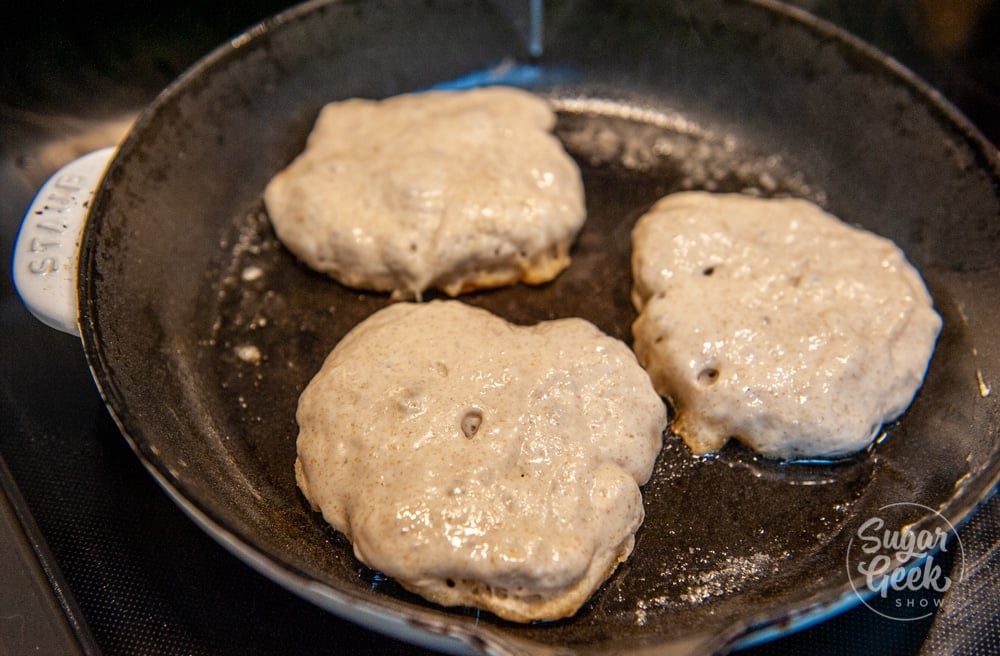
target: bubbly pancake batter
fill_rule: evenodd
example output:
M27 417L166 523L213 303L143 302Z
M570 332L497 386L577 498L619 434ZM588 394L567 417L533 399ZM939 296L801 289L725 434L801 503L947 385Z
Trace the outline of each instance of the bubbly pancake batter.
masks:
M672 400L677 413L673 428L696 454L715 452L733 437L765 455L781 458L828 458L848 454L868 446L884 423L897 417L909 406L923 378L942 324L922 279L895 244L878 235L850 226L807 201L692 192L666 196L638 221L633 231L633 301L640 314L634 324L635 352L660 393Z
M396 303L363 321L338 344L299 399L297 482L312 506L352 541L357 558L435 603L481 607L511 621L550 620L573 615L633 549L634 534L645 516L639 486L649 479L666 424L665 406L629 348L582 319L565 319L518 327L484 310L455 301L436 301L424 304Z
M532 285L549 281L570 264L569 250L586 217L580 170L551 132L556 117L546 101L527 92L508 87L489 87L464 91L434 91L398 96L378 101L354 99L328 104L320 113L302 154L273 178L265 190L265 202L278 238L307 265L353 288L392 292L396 298L420 298L423 290L438 288L450 295L523 281Z

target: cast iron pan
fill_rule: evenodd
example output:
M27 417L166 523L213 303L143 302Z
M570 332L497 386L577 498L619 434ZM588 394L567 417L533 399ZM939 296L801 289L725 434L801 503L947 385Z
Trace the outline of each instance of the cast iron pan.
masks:
M842 32L770 1L599 2L586 0L548 3L543 55L532 60L517 31L488 1L430 0L418 3L318 1L287 11L218 49L163 93L140 118L107 171L84 236L79 274L80 324L85 350L105 399L140 458L177 501L213 535L265 574L334 612L405 639L448 650L480 649L503 653L703 653L726 650L739 641L857 602L844 561L859 520L881 514L892 529L926 522L934 511L957 525L993 488L1000 472L997 395L988 393L1000 370L998 156L953 108L901 67ZM274 238L260 196L267 180L298 153L322 104L354 96L376 98L423 89L479 71L529 64L520 82L560 108L558 133L583 170L589 214L570 269L551 284L474 294L464 299L520 323L578 315L630 343L629 233L634 219L659 196L686 188L809 197L845 220L896 240L924 275L945 324L925 385L910 410L871 451L836 464L783 464L759 460L736 446L708 459L694 459L679 440L668 434L653 480L644 488L647 516L633 556L573 619L521 627L469 609L447 610L425 603L354 560L349 544L307 508L294 483L296 398L336 342L357 322L388 303L386 296L347 289L302 267ZM259 348L259 363L239 358L243 346Z

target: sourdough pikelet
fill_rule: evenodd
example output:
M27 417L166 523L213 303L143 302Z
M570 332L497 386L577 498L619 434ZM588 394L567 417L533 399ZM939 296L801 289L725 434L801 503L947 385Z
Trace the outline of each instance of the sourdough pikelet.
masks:
M511 621L552 620L572 615L631 552L644 512L639 486L649 479L666 424L665 406L629 348L582 319L564 319L517 327L486 311L455 301L393 304L360 324L337 345L299 398L296 480L314 509L352 541L356 557L412 591L445 606L477 606Z
M270 181L263 197L278 238L305 264L353 288L390 292L398 299L419 299L425 290L437 288L452 296L473 290L524 282L535 285L551 280L570 264L570 248L585 219L584 191L578 167L551 132L556 117L546 101L525 91L502 86L460 91L430 91L378 100L352 99L327 105L320 113L303 153Z
M664 197L639 219L633 231L633 300L640 314L633 326L636 354L650 374L659 392L673 401L677 414L672 427L697 454L717 451L731 438L739 439L762 454L779 458L836 458L867 447L884 423L898 417L910 404L923 379L942 323L920 276L892 241L849 225L805 200L756 198L742 195L687 192Z

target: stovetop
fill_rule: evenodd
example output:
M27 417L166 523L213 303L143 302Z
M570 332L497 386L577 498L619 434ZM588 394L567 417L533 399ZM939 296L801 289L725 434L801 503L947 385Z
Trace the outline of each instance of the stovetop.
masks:
M258 575L203 533L169 500L132 453L100 400L77 339L47 328L30 316L16 295L6 266L0 281L0 405L2 409L0 457L0 654L422 654L423 650L371 632L326 613ZM25 7L31 15L5 15L0 36L0 240L7 262L20 220L35 191L56 168L76 156L116 142L138 111L189 64L228 38L286 5L268 0L140 3L110 0L81 3L40 0ZM797 4L843 26L901 60L953 101L993 143L1000 143L1000 59L995 37L1000 31L1000 1L873 0L864 4L842 0L800 0ZM960 533L970 571L963 584L950 591L941 611L915 623L885 620L861 605L819 625L743 652L747 654L938 653L1000 653L1000 600L994 591L1000 578L1000 502L994 496L971 519Z

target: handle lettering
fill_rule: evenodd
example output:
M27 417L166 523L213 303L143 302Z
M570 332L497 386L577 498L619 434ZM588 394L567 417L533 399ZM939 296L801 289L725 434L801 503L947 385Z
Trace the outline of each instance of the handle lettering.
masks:
M57 269L57 259L50 257L48 257L41 260L33 260L29 262L28 269L32 274L39 275L43 275L55 272Z

